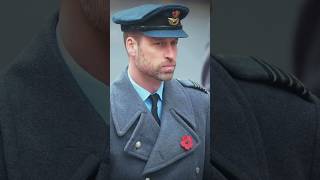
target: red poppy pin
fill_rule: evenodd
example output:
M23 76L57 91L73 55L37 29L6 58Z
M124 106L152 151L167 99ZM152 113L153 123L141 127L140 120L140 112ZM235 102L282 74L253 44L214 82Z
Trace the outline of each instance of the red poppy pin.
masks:
M187 151L191 149L192 149L193 146L192 137L193 136L185 135L183 136L182 136L180 144L183 149Z

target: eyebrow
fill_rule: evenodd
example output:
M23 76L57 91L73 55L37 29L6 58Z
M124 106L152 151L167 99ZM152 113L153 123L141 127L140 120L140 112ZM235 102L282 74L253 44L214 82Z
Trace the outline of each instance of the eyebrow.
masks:
M159 38L153 37L155 38L150 38L154 41L164 41L165 39L169 39L167 38ZM173 38L169 41L178 41L178 38Z

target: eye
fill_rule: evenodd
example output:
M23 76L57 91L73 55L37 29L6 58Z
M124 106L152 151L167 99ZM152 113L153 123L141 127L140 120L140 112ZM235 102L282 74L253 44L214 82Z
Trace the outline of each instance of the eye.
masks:
M165 42L160 41L153 43L157 46L165 46L167 44Z
M178 43L178 41L172 41L171 44L172 46L176 46Z

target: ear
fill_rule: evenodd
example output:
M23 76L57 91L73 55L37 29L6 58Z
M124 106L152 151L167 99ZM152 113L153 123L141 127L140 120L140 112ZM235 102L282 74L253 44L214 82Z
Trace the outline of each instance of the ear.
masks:
M127 37L126 42L126 48L129 55L130 56L135 56L137 55L138 47L138 42L132 37Z

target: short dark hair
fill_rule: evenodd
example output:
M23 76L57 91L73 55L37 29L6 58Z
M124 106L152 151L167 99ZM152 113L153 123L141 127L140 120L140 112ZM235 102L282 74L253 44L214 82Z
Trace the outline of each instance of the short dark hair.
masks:
M126 40L128 37L132 37L133 38L139 43L140 40L142 35L143 35L141 32L137 31L131 31L129 32L124 32L123 35L124 45L126 45Z

